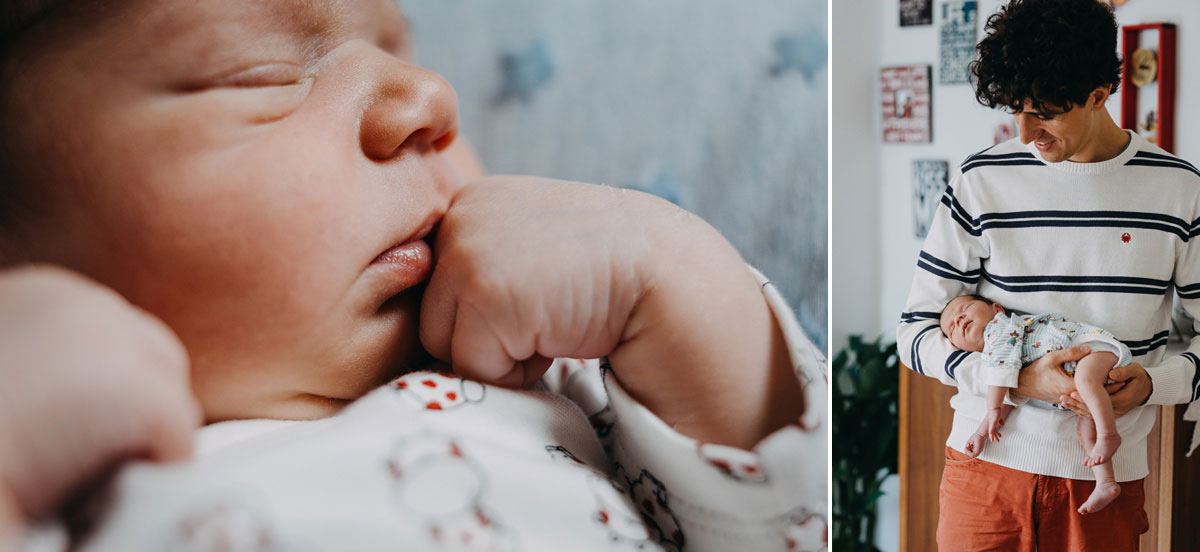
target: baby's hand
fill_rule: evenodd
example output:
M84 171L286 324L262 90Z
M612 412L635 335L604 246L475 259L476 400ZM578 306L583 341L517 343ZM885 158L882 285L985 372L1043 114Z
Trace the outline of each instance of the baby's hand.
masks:
M117 462L136 456L167 461L190 455L193 431L201 422L199 407L189 388L187 355L178 340L162 323L123 300L119 295L74 273L47 265L0 271L0 439L0 503L6 496L16 516L29 517L52 513L66 497Z
M989 408L986 418L987 428L987 436L989 441L994 442L998 442L1001 436L1000 429L1005 424L1005 411L1002 406L997 408Z
M704 221L656 197L628 190L526 177L491 177L468 186L455 198L435 238L435 268L423 300L420 327L422 342L433 355L451 362L457 374L512 387L525 387L538 380L554 357L608 357L618 378L633 397L682 432L703 441L750 447L768 432L796 420L801 412L800 390L787 359L785 346L755 279L731 245Z

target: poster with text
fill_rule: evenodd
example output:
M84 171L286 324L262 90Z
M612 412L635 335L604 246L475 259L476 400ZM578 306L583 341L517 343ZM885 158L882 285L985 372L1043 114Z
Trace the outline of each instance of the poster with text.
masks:
M900 0L899 6L900 14L900 25L905 26L928 25L932 24L932 4L933 0Z
M916 238L925 238L928 233L932 220L943 195L948 181L948 163L943 160L914 160L913 165L912 207L914 232Z
M969 84L969 65L975 53L977 20L977 2L973 0L951 0L941 4L940 53L939 80L940 84Z
M931 66L927 65L885 67L880 71L883 139L885 143L922 143L931 141Z

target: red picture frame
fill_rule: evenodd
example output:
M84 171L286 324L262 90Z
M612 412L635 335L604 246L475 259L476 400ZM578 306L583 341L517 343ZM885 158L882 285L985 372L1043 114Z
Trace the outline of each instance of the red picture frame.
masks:
M1136 131L1138 123L1138 107L1139 89L1132 82L1132 54L1139 47L1141 33L1148 30L1158 31L1157 61L1158 65L1156 109L1157 117L1157 145L1167 151L1173 153L1174 143L1175 101L1176 25L1169 23L1150 23L1122 27L1122 54L1121 127Z
M932 95L931 91L932 65L920 65L883 67L880 71L880 84L883 142L888 143L928 143L932 141Z

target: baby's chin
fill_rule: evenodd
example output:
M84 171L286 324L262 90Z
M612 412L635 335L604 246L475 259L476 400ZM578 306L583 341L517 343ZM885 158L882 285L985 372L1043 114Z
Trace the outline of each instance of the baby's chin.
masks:
M201 369L193 371L193 385L205 413L206 423L245 419L314 420L333 416L359 398L405 374L423 370L447 371L448 367L434 358L418 345L394 357L393 361L371 365L349 365L333 368L334 364L317 362L306 370L284 362L276 369L263 369L256 373L243 369L219 373Z

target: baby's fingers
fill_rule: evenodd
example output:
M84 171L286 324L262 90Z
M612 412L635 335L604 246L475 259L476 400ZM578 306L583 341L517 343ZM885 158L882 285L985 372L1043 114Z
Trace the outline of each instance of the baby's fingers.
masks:
M480 310L466 303L459 303L453 326L453 331L450 341L450 359L453 371L460 376L493 384L516 387L524 381L523 371L517 360L506 348L500 336L496 334L491 325Z
M150 459L162 462L170 462L186 459L192 454L194 433L201 425L202 421L201 409L195 399L189 395L185 399L161 409L148 422L147 441L146 446Z
M453 283L443 267L436 267L423 295L420 310L418 332L422 346L434 357L449 363L451 356L451 340L455 329L456 313L458 307Z

